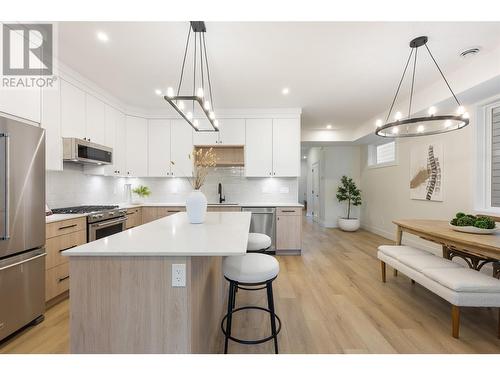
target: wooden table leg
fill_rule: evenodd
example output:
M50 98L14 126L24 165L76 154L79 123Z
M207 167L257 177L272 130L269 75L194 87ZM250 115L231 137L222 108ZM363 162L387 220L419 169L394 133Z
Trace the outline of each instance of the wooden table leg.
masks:
M402 236L403 232L401 227L398 225L396 229L396 244L397 246L401 245L402 241ZM398 276L398 272L395 268L393 271L393 275L396 277Z
M385 284L386 280L386 263L382 261L381 262L381 272L382 280Z
M459 334L460 316L460 309L457 305L452 305L452 309L451 313L452 317L452 336L455 338L459 338Z

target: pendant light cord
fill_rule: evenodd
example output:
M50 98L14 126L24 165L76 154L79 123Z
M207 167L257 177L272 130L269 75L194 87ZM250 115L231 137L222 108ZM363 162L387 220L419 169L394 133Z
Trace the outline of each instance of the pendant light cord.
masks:
M186 59L189 45L191 30L191 26L189 26L189 29L186 44L185 49L182 66L181 71L180 79L177 91L177 96L179 96L182 82Z
M458 105L461 106L461 104L456 96L447 80L438 64L426 43L424 44L428 52L436 66L446 84L449 90L453 96Z
M209 67L208 59L206 51L206 45L205 36L203 33L202 38L203 42L203 46L205 57L206 63L207 75L209 90L211 105L212 109L216 108L215 107L214 101L213 99L211 83Z
M409 64L413 53L413 48L412 48L404 69L402 76L399 82L397 90L393 100L388 114L386 119L386 123L387 123L389 119L393 109L395 103L404 78Z
M417 60L418 48L415 49L415 54L413 67L412 80L410 94L409 105L408 114L408 118L410 118L411 114L411 112L413 96L414 89L415 75Z

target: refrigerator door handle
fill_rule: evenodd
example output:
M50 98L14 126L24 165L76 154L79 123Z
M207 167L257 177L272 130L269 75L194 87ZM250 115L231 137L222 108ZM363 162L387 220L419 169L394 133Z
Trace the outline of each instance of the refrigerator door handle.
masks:
M45 256L48 255L45 253L43 253L27 259L11 264L4 267L0 268L0 271L3 271L10 268L26 263L34 260Z
M1 228L0 236L0 240L8 240L10 236L10 225L9 221L10 211L9 213L10 195L10 148L9 150L10 142L9 135L4 133L0 133L0 152L4 157L4 165L0 167L0 171L3 175L1 180L2 180L4 184L3 189L3 195L0 199L0 210L3 211L4 217L3 224L3 228Z

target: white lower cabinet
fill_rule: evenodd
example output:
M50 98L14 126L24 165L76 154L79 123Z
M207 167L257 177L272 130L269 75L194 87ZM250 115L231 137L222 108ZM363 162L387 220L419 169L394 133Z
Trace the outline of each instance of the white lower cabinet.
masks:
M171 176L171 121L163 119L155 119L151 120L148 120L148 176L153 177L164 177Z
M246 177L268 177L272 176L272 156L273 152L272 148L273 144L272 137L272 119L248 119L246 122L246 134L245 157L245 173Z
M184 120L171 120L171 161L173 162L171 170L173 176L180 177L188 177L192 176L193 170L193 164L190 156L193 150L193 138L192 129L188 123Z
M148 150L147 119L126 115L126 176L140 177L147 176L148 170Z
M41 125L45 130L46 164L46 170L63 171L63 164L61 128L60 96L59 83L58 81L54 82L55 87L48 89L44 89L42 93L42 112Z

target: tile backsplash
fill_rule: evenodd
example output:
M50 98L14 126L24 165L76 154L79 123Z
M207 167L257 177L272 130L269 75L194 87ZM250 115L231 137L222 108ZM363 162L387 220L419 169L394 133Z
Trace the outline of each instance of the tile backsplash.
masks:
M53 208L86 204L113 204L126 202L125 191L125 184L130 183L133 188L139 185L147 185L153 193L147 198L139 200L144 203L183 203L192 189L187 178L121 178L90 175L84 174L82 166L77 164L64 163L64 171L46 171L46 200L49 207ZM216 168L208 177L202 190L206 195L209 202L218 202L217 188L219 181L223 186L223 193L228 203L266 203L270 202L283 203L296 203L298 199L298 178L245 178L243 168ZM137 200L133 193L132 200Z

